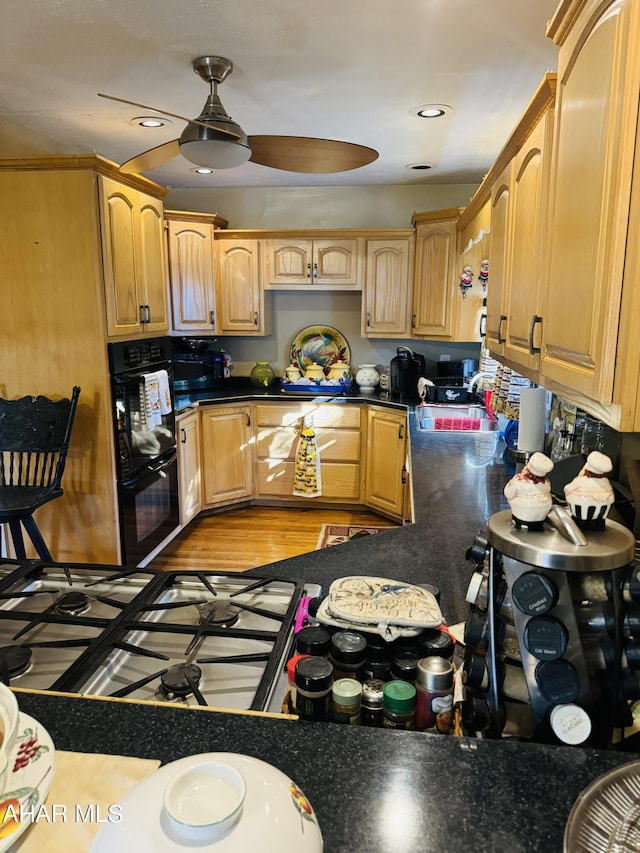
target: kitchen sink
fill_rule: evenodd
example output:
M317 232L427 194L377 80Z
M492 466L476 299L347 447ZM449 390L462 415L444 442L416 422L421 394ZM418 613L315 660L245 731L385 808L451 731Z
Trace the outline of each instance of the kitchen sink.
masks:
M428 404L414 407L415 421L417 428L426 431L487 432L497 431L499 427L497 419L481 405L436 405Z

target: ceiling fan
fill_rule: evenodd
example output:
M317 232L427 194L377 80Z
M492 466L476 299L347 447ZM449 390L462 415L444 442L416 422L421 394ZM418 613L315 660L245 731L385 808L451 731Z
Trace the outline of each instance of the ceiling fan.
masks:
M119 170L126 173L144 172L161 166L179 154L198 166L220 169L233 168L249 161L285 171L322 174L347 171L367 165L377 159L378 152L366 146L341 141L318 138L270 135L247 136L240 126L226 113L216 89L234 69L230 59L217 56L203 56L193 60L193 69L210 87L210 93L201 113L195 120L154 107L100 93L101 97L153 111L186 121L187 125L179 138L150 149L123 163Z

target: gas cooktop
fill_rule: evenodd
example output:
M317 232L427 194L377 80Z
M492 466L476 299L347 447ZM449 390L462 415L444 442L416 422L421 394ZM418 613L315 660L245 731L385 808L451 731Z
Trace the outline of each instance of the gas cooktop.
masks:
M319 594L319 586L306 587L301 580L262 578L199 572L162 572L146 569L4 560L0 564L0 676L5 683L18 687L246 710L265 710L291 650L296 613L304 593Z

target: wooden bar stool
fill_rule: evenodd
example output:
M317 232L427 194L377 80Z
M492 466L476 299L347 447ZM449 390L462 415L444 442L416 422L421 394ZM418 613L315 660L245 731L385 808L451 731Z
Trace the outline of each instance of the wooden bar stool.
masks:
M63 494L61 484L80 392L80 387L74 386L71 398L54 401L42 396L8 400L0 398L0 523L8 523L17 558L25 559L26 555L21 525L25 528L40 558L52 562L52 557L32 516L37 508Z

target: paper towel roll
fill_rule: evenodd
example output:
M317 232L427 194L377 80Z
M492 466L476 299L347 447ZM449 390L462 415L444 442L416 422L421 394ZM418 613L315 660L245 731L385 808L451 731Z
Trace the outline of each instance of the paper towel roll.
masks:
M532 452L544 451L546 403L546 392L544 388L525 388L521 390L517 450Z

